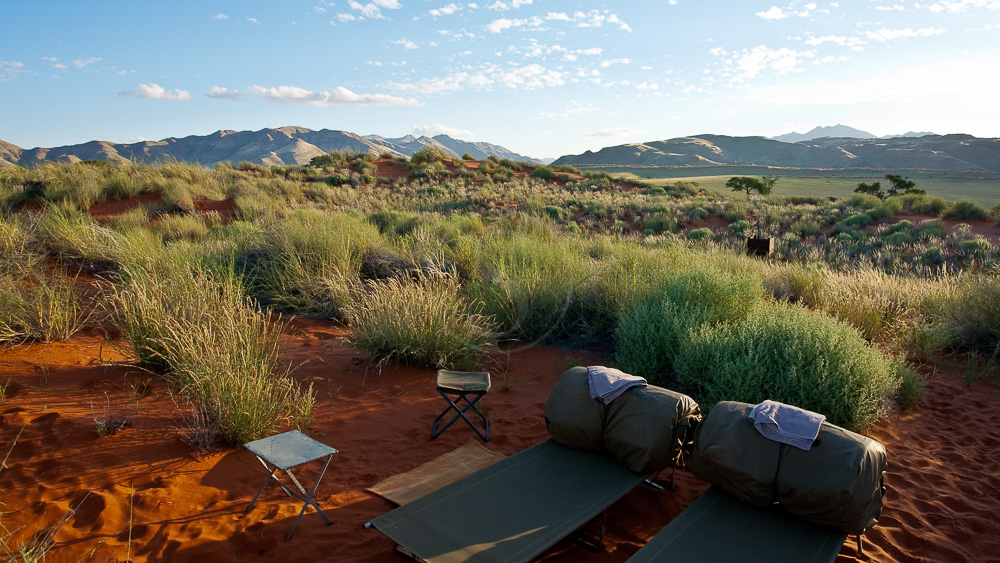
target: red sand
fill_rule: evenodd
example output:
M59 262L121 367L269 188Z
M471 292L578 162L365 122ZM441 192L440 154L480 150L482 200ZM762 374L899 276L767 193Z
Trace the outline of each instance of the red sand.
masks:
M334 523L328 528L312 510L304 516L291 543L283 540L301 505L271 486L248 516L241 514L265 477L261 465L245 450L233 449L195 460L176 436L177 412L166 385L121 362L122 356L97 334L80 335L65 343L34 344L0 349L0 385L8 381L7 400L0 405L0 461L21 430L0 477L4 526L16 530L15 544L77 507L46 561L146 560L382 561L404 560L393 554L391 541L362 524L394 507L363 489L461 446L473 433L459 424L434 441L429 438L431 422L444 404L433 388L433 370L399 366L374 372L338 339L342 331L326 322L295 321L289 340L288 359L298 365L297 378L315 385L318 399L309 435L338 449L316 497ZM1000 388L981 381L966 386L956 368L934 374L924 403L875 427L870 435L886 444L889 455L888 493L882 522L866 536L866 561L996 561L1000 547ZM483 401L494 435L487 447L509 455L547 439L541 412L552 383L565 368L604 361L579 351L537 347L510 355L508 391L503 390L504 363L491 368L495 387ZM678 491L669 494L640 486L608 511L607 553L595 554L564 540L539 560L585 562L624 561L706 489L706 485L685 472L678 472ZM120 405L132 395L140 407L133 425L112 436L97 438L92 413L105 405L105 393ZM842 549L840 561L857 560L852 537ZM311 484L314 473L298 474Z

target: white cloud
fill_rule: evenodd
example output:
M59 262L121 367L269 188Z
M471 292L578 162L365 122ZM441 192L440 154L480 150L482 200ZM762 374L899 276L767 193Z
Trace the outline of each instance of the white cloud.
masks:
M659 89L659 84L654 82L642 82L635 87L638 89L644 91L655 91Z
M633 136L639 134L644 133L644 131L632 128L621 127L623 128L613 128L596 131L596 132L586 135L587 137L596 138L616 138Z
M605 60L600 63L601 68L607 68L614 64L630 64L631 60L627 58L615 58L617 59Z
M350 8L360 13L359 19L385 19L385 17L381 12L382 9L389 9L393 10L402 8L398 0L376 0L363 4L356 0L349 0L348 5ZM343 22L352 21L354 20L342 17L346 14L338 14L338 19Z
M489 5L486 8L498 11L504 11L512 9L517 9L524 5L531 5L534 0L512 0L508 3L499 0Z
M941 28L921 28L916 30L909 28L894 30L883 28L876 31L866 31L864 36L874 41L883 42L896 40L939 35L944 33L948 30Z
M405 38L401 38L401 39L390 41L390 43L397 45L403 46L405 49L412 50L418 49L420 47L415 43Z
M800 65L804 59L816 57L815 53L811 51L799 51L787 48L773 49L761 45L749 50L744 50L732 58L725 61L725 65L735 71L740 79L750 80L762 72L770 70L780 74L801 70ZM714 54L722 55L727 54L723 51L713 51Z
M258 19L251 17L249 17L245 19L250 22L255 24L259 24L260 23Z
M14 78L19 74L28 71L23 63L15 61L6 61L0 60L0 80L10 80Z
M339 13L336 17L340 22L344 23L357 20L357 18L353 14L347 13Z
M545 17L546 20L553 21L571 21L569 15L564 12L548 12Z
M259 95L267 101L282 103L288 103L319 106L342 105L348 104L363 105L418 106L418 102L411 98L403 98L382 94L357 94L346 88L342 87L333 88L318 92L291 86L282 86L267 88L255 85L250 88L250 93Z
M91 64L104 60L100 57L92 57L94 58L83 59L79 59L72 61L72 65L79 69L85 68Z
M426 78L417 82L389 82L385 86L393 90L426 94L433 94L471 89L480 89L498 86L514 89L529 90L563 85L567 75L559 70L550 69L538 64L521 66L510 65L506 67L495 65L486 65L478 70L460 72L441 77Z
M875 10L886 11L905 11L905 6L896 4L898 5L884 6L875 6Z
M787 18L788 16L782 9L776 6L772 6L769 10L755 13L757 16L767 20L778 20Z
M455 139L468 140L473 140L475 136L472 131L448 127L438 123L428 126L413 126L412 135L432 137L443 134Z
M460 4L453 3L436 9L429 10L428 14L432 16L437 17L451 15L463 9L463 6Z
M527 24L529 20L501 18L491 22L485 26L486 30L494 34L499 33L507 29L515 27L519 27Z
M219 13L215 15L213 19L218 20L225 20L230 19L228 15L221 13Z
M173 90L167 90L155 83L139 84L137 88L119 92L119 96L142 98L143 99L157 99L175 101L184 101L192 99L190 93L184 90L177 89Z
M226 88L217 86L214 86L205 94L207 98L218 99L239 100L247 96L248 92L235 91L237 90L231 91Z
M982 8L994 10L1000 9L1000 1L994 0L958 0L950 1L944 0L940 2L936 2L928 7L929 10L936 13L944 11L951 13L961 13L965 11L969 8Z

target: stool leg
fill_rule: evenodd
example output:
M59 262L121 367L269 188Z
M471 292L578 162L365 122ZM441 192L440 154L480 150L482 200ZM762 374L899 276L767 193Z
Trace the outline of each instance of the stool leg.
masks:
M262 493L266 487L274 477L277 467L275 467L270 469L270 472L268 476L253 498L251 502L245 510L243 514L249 513L252 509L256 501ZM267 468L267 464L265 464L265 468Z
M449 405L435 420L432 426L432 430L431 439L435 438L439 436L449 427L460 418L464 419L469 426L474 430L479 437L485 441L489 441L489 421L477 406L478 401L485 396L486 392L478 392L471 401L464 393L459 395L457 400L453 401L445 391L439 389L439 393L448 401ZM485 435L478 428L466 415L467 411L473 409L479 416L483 418L485 430ZM455 416L439 430L437 430L437 423L452 410L456 412ZM465 408L460 408L456 401L464 400L466 404Z
M298 481L288 472L292 479L302 492L304 503L293 525L286 536L285 540L288 541L292 538L294 531L305 512L308 506L312 505L328 525L332 525L332 523L314 500L314 494L332 459L332 454L327 456L326 462L317 477L312 489L307 493Z

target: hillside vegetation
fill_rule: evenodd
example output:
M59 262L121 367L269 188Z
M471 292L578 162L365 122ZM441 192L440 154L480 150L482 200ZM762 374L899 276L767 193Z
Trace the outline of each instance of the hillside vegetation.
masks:
M509 160L464 161L428 148L405 160L337 152L314 157L307 166L218 165L214 170L175 163L160 165L84 163L0 170L0 277L0 339L66 339L81 327L97 324L115 332L137 363L168 378L224 440L236 443L266 434L277 425L306 423L314 400L311 390L298 386L281 360L281 314L305 315L347 323L351 342L374 362L396 361L460 369L496 366L498 349L509 343L550 343L603 349L624 369L689 393L703 401L776 399L823 412L836 424L859 429L920 396L921 379L911 367L944 352L995 361L1000 347L1000 291L997 247L965 226L945 231L941 216L985 217L986 209L919 193L882 199L859 195L849 199L725 197L684 183L654 188L562 167L537 167ZM758 260L744 253L748 233L776 237L776 257ZM893 221L899 213L922 216L921 220Z

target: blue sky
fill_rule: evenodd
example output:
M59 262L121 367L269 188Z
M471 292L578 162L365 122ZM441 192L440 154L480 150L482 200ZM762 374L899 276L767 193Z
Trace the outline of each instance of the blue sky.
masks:
M771 136L839 122L884 136L913 130L1000 137L1000 0L851 0L808 2L659 0L647 2L504 0L461 2L413 0L96 2L6 2L0 26L0 139L25 148L62 146L96 139L123 142L208 134L220 129L249 130L290 125L393 136L446 133L462 139L492 142L532 157L553 157L618 144L706 133Z

